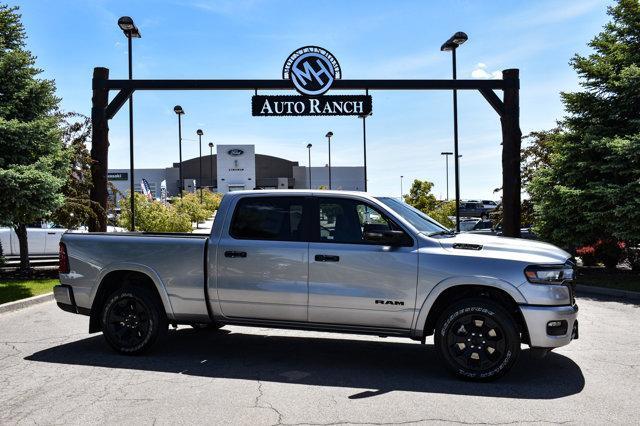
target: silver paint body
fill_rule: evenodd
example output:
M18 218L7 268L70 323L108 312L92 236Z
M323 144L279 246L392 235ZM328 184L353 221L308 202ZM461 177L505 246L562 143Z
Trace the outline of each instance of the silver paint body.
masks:
M420 338L431 306L444 290L461 285L480 285L505 290L519 306L527 324L532 346L553 348L569 343L578 308L571 306L569 289L563 285L530 284L523 273L526 266L534 264L564 264L569 257L569 253L549 244L528 240L470 234L448 235L431 237L419 232L399 214L374 198L361 192L279 190L275 191L242 191L225 194L219 209L210 236L187 235L93 234L65 234L62 239L66 246L70 261L70 273L60 275L61 283L72 287L76 305L90 310L99 285L109 272L126 270L139 271L149 276L157 288L169 318L176 321L193 322L210 320L205 297L206 290L213 318L219 322L257 324L372 333ZM242 197L319 196L346 197L370 204L390 217L414 239L413 247L392 247L380 245L240 240L232 238L228 232L236 204ZM546 336L546 322L558 319L569 320L569 332L564 336ZM316 262L315 254L338 255L340 262ZM477 251L453 248L454 243L480 244L483 248ZM246 251L247 257L225 258L224 251ZM404 305L376 304L375 300L403 301Z

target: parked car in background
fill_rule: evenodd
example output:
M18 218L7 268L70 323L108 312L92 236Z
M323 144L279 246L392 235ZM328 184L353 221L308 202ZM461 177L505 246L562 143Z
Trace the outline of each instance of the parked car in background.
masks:
M496 208L498 204L494 201L490 200L482 200L481 202L484 208L492 210Z
M460 204L459 212L460 216L474 217L478 217L483 219L488 217L488 215L491 209L488 209L483 206L483 204L474 202L465 202Z
M490 226L485 228L480 228L469 230L468 233L486 235L501 236L503 235L502 224L500 223L493 227ZM532 240L537 240L538 238L533 232L529 226L525 228L521 228L520 233L520 238ZM486 222L491 223L491 221L483 221Z
M58 255L59 244L62 234L67 230L49 223L40 223L30 224L27 228L27 237L30 255ZM4 227L0 229L0 242L2 243L3 251L5 256L20 256L20 251L18 237L13 228Z
M69 230L58 225L49 222L33 223L27 227L27 236L29 252L29 256L57 256L59 249L59 243L63 234ZM2 245L4 256L19 256L20 254L18 237L13 228L3 227L0 230L0 241ZM112 226L107 226L107 232L126 232L124 228ZM75 233L84 233L88 232L87 227L81 227L78 229L69 231Z

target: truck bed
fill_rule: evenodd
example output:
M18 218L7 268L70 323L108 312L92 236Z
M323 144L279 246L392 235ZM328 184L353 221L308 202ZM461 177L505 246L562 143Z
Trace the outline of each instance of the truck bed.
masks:
M168 317L173 318L173 312L178 312L193 317L209 318L204 297L205 279L205 253L209 236L205 234L173 233L65 233L61 241L66 244L70 268L70 274L61 274L61 283L73 285L76 304L82 308L90 309L99 283L110 273L116 271L130 271L143 273L152 278L167 308Z

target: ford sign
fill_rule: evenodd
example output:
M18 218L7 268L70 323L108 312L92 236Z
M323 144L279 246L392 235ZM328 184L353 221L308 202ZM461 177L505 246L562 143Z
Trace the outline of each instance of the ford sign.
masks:
M232 149L228 151L228 154L232 156L239 156L243 154L244 152L243 150L239 149Z

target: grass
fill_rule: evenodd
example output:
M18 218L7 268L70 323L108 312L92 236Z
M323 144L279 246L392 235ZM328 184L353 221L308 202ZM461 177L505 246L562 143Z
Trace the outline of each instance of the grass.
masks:
M49 278L43 278L39 279L0 279L0 304L18 300L46 293L52 292L53 286L59 283L59 279Z
M640 292L640 273L625 270L607 271L603 268L579 268L576 282L577 284L630 291Z

